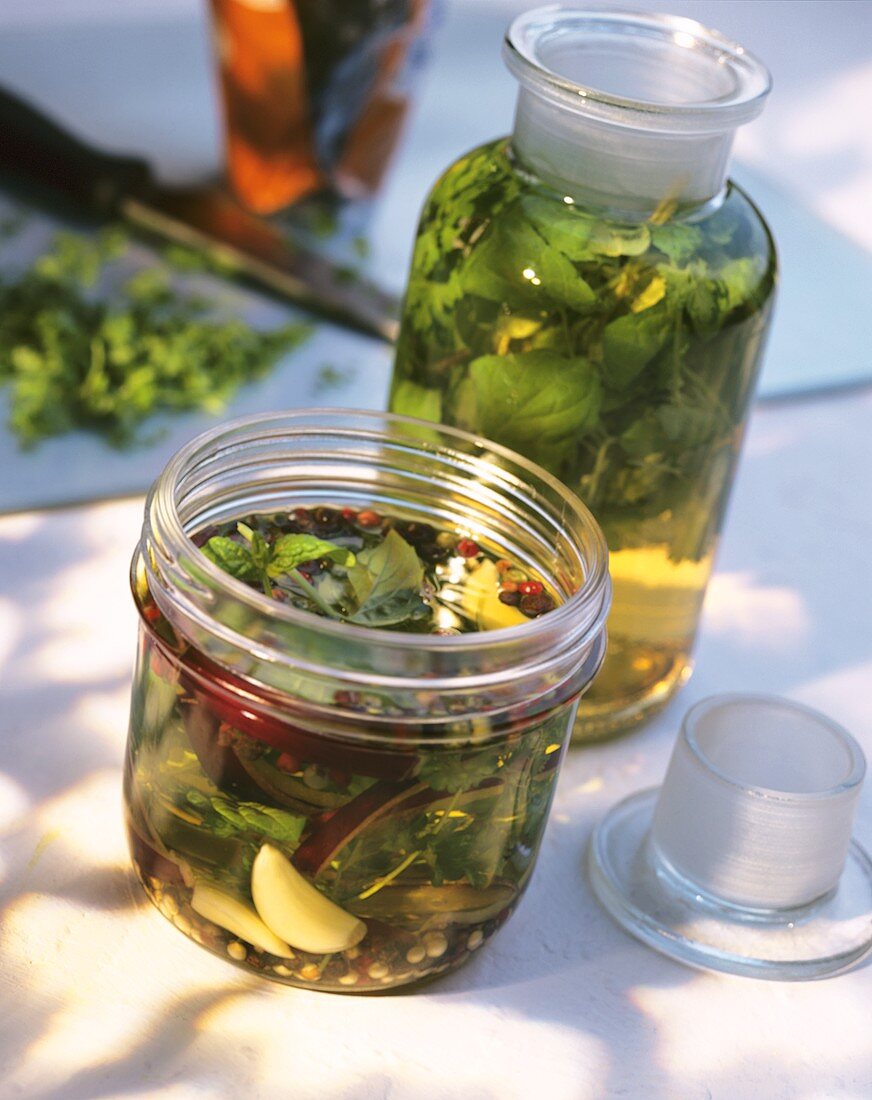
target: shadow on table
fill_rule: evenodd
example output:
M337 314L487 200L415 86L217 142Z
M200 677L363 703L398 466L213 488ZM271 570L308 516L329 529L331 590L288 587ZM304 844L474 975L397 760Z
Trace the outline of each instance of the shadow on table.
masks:
M850 540L851 518L826 490L834 475L815 460L827 436L840 427L844 406L834 399L808 410L797 430L779 437L758 432L744 465L730 525L752 525L758 515L768 515L770 531L743 532L719 574L739 580L709 608L700 669L694 685L652 727L625 742L624 765L641 755L665 760L677 722L701 681L709 691L740 687L790 694L845 671L845 636L858 641L850 653L852 668L872 660L869 638L850 626L869 597L852 589L858 570L853 564L829 572L825 586L811 576L838 546L842 555L867 552ZM656 1018L646 1008L645 993L703 982L740 981L701 976L643 948L616 927L594 901L581 870L584 842L596 818L633 786L632 769L624 767L623 778L592 795L566 787L565 771L538 867L527 896L506 928L467 967L420 994L446 1006L458 1003L575 1031L598 1042L605 1065L599 1095L645 1095L646 1100L674 1100L675 1068L668 1065ZM13 638L0 692L0 779L19 791L21 804L33 806L19 832L4 833L21 876L6 881L5 898L13 905L28 889L43 860L63 857L63 838L42 837L32 823L42 806L63 807L65 798L99 778L118 788L124 730L95 731L91 716L126 709L127 661L95 660L91 674L52 674L51 654L74 653L78 643L75 616L58 621L58 601L74 595L76 570L88 568L99 541L54 517L39 521L18 541L0 540L0 577L16 577L15 602L30 615L27 648ZM71 1100L148 1092L192 1069L210 1079L219 1094L222 1080L239 1079L241 1052L228 1047L203 1020L261 986L253 979L243 986L211 988L173 998L172 1011L151 1023L150 1034L134 1046L77 1071L63 1087L29 1091L30 1100ZM52 1039L58 1005L25 982L13 989L11 981L1 989L0 1048L8 1058ZM55 877L55 896L81 910L122 911L137 906L123 868L86 860L83 872ZM595 777L608 758L616 778L615 752L611 749L583 751L584 772ZM106 580L106 607L92 609L96 615L129 598L124 577ZM767 1064L766 1081L790 1080L792 1061L775 1055ZM714 1072L705 1078L711 1096L729 1096L733 1081ZM404 1090L403 1100L449 1095L423 1087ZM353 1091L339 1089L332 1096L357 1100L369 1087L363 1078ZM872 1068L860 1059L852 1078L869 1081ZM368 1018L389 1018L376 1001L367 1001ZM372 1080L373 1096L390 1090L391 1079ZM66 578L62 591L47 591L46 578ZM814 500L815 523L798 522ZM759 1094L783 1095L779 1086Z

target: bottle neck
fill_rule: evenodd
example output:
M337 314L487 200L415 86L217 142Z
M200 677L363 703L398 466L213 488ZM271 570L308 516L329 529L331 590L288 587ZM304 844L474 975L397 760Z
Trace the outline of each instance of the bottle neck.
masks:
M522 164L545 184L583 206L601 208L630 219L646 219L666 203L685 209L703 206L721 194L725 185L734 131L672 133L622 125L587 116L544 98L522 85L517 104L511 147Z

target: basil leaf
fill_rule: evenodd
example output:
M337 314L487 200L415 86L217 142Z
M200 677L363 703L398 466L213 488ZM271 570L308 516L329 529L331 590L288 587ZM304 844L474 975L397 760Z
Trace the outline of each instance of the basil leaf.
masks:
M276 577L289 572L305 562L323 559L328 559L346 567L354 564L355 556L346 548L308 534L284 534L273 543L271 559L266 569L270 577Z
M419 595L424 579L424 568L414 549L394 530L390 530L384 540L376 546L359 554L355 565L349 569L348 578L357 603L357 610L347 621L361 625L385 625L401 622L427 607Z
M256 581L260 575L250 552L247 548L242 546L230 538L223 536L212 536L201 549L203 554L211 561L233 577L245 581Z
M562 357L546 349L502 356L491 355L479 357L469 365L469 376L474 389L482 434L521 452L553 469L557 466L563 452L573 450L579 436L595 423L600 412L602 391L596 372L586 359Z

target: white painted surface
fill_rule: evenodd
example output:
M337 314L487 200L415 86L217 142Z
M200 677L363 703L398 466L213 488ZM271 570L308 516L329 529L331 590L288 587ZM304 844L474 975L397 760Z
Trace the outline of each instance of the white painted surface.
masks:
M872 505L862 486L870 471L872 392L759 409L754 417L717 572L707 601L696 674L682 696L646 730L619 742L571 753L560 779L557 801L530 891L507 927L466 968L415 995L376 999L331 996L258 984L191 945L132 891L121 824L120 780L136 622L125 575L141 518L141 500L0 519L0 1001L0 1096L68 1100L123 1096L401 1100L593 1100L615 1096L654 1100L818 1100L823 1097L864 1100L872 1094L872 966L820 983L789 985L698 973L659 957L623 934L594 902L581 871L583 847L593 824L616 799L661 780L681 714L690 703L713 692L739 690L782 693L819 708L847 726L872 755L872 587L869 583ZM872 850L872 787L861 795L856 836Z

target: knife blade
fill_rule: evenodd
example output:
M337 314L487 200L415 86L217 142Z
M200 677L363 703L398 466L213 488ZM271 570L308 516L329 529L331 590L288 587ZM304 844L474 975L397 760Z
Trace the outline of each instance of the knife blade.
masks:
M392 343L397 338L399 305L397 299L369 280L358 277L309 249L297 245L260 218L251 214L216 187L168 187L158 183L145 159L107 153L90 146L8 90L0 89L0 172L14 183L27 185L29 198L35 188L42 197L67 203L72 209L105 220L121 217L133 227L185 245L203 248L228 261L234 273L271 293L344 326Z

